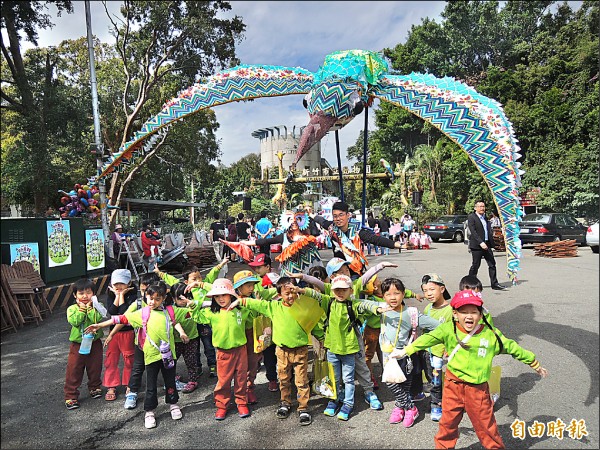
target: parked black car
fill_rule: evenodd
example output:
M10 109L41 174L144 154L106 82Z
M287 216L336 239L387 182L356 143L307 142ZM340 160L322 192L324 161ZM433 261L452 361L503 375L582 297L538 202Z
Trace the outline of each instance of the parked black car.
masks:
M519 237L523 245L573 239L580 245L585 245L586 241L587 226L583 225L570 215L562 213L535 213L524 216L520 225L521 228Z
M464 229L463 224L467 219L467 215L445 215L430 223L426 223L423 227L424 231L436 242L442 239L451 239L455 242L462 242L464 239Z

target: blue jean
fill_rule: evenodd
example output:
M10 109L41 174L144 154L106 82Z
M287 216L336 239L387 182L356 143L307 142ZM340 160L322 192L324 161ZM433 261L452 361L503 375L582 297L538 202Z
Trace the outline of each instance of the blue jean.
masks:
M204 354L207 360L208 367L216 366L216 351L212 343L212 330L210 326L205 324L197 324L197 328L199 333L200 340L202 343L202 346L199 344L197 354L198 370L200 371L202 368L201 355L201 348L203 346L204 350Z
M331 363L333 367L336 381L337 397L337 402L342 402L353 409L354 401L355 386L354 382L355 362L355 354L343 355L335 354L328 350L327 353L327 361ZM342 391L342 384L344 388Z
M381 253L381 251L380 247L373 244L367 243L367 249L368 255L371 255L371 248L373 247L375 251L376 255L377 254Z
M385 255L389 255L390 253L390 249L386 247L381 247L381 253ZM390 236L389 232L382 232L379 234L383 237L390 238Z

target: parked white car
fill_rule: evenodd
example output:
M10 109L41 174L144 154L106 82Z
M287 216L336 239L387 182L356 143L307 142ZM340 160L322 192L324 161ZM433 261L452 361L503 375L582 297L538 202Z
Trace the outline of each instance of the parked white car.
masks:
M598 222L588 227L586 237L586 244L591 248L594 253L599 253L599 222Z

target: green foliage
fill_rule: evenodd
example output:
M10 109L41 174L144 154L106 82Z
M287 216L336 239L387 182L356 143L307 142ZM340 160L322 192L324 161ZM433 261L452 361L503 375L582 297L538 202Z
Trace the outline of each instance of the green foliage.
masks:
M244 214L245 217L252 217L259 218L260 214L263 210L267 211L269 217L273 218L279 216L280 212L275 204L273 204L270 200L262 198L252 198L251 203L251 210L247 211L243 210L243 203L242 201L232 204L227 210L229 216L238 218L237 217L240 212Z
M513 125L522 150L523 190L540 186L539 207L548 211L565 211L580 217L597 218L599 209L598 159L599 89L598 53L600 24L599 3L586 0L575 13L568 4L548 1L510 1L502 3L473 1L447 2L441 24L425 18L419 26L413 26L405 43L384 51L400 73L427 72L440 76L453 76L474 86L480 93L500 101ZM443 143L444 149L437 148L443 140L438 133L423 126L423 122L397 107L383 104L376 114L377 130L372 133L368 148L379 155L387 155L389 163L400 162L408 155L412 173L408 174L407 187L424 189L423 202L424 214L470 212L476 199L482 198L490 205L493 198L481 175L464 153L453 144ZM382 194L382 204L391 211L401 211L401 205L386 194ZM358 141L348 154L356 157L363 144ZM391 193L401 191L392 186ZM441 164L433 164L441 158Z

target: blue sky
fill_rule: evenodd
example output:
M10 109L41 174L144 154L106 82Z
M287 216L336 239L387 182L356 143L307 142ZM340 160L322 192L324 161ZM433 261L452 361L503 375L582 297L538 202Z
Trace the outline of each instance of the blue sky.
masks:
M237 48L237 54L243 64L267 64L305 68L316 72L327 54L337 50L360 49L377 51L405 41L411 25L421 24L421 19L427 17L439 19L439 14L444 8L445 2L380 2L376 1L338 2L315 1L299 2L254 1L249 2L233 1L231 13L242 17L246 27L245 38ZM309 117L302 105L302 96L294 95L219 106L215 110L220 126L217 134L223 154L220 161L228 165L249 153L260 151L259 141L250 135L254 130L275 125L286 125L289 129L306 125ZM53 29L40 31L39 46L56 45L64 39L73 39L86 35L84 2L74 2L74 13L56 17L56 10L52 5L48 11L56 25ZM109 33L109 24L102 2L91 2L92 31L101 41L112 43L114 39ZM362 114L340 131L341 152L345 161L346 148L354 144L364 123ZM322 155L335 164L335 137L331 132L322 140ZM108 2L109 11L118 14L119 2ZM374 128L374 110L369 113L369 129Z

